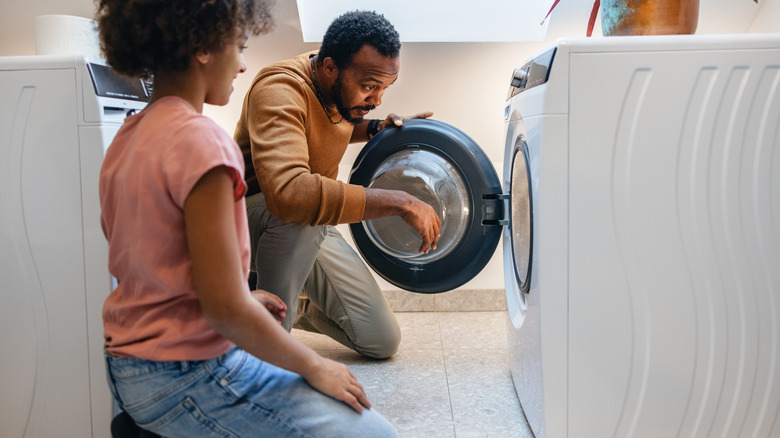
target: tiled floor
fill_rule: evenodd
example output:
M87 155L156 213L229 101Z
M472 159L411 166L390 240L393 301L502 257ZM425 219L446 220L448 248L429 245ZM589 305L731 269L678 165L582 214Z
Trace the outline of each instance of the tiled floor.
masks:
M470 438L474 437L509 438L532 437L512 385L508 362L505 311L484 312L400 312L396 314L402 329L402 342L398 352L393 358L385 361L376 361L365 358L322 335L293 330L293 335L324 356L347 364L364 387L373 407L394 424L403 438Z

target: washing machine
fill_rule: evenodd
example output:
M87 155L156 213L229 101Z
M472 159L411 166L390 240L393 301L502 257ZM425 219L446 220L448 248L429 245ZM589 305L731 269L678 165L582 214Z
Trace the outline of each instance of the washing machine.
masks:
M397 217L350 225L356 245L370 266L392 284L411 291L434 294L459 286L482 268L503 235L510 368L517 393L530 426L537 437L780 436L780 148L780 35L761 35L625 37L559 40L545 48L512 73L505 112L505 156L502 180L473 140L453 126L434 121L406 121L401 129L381 131L358 155L349 181L367 186L406 190L431 203L443 220L440 248L425 255L415 254L421 240Z
M76 55L44 56L0 57L0 174L0 314L0 389L0 426L3 437L109 437L114 406L106 381L103 354L102 303L113 287L108 268L108 247L101 230L98 190L98 176L105 151L128 113L143 109L149 97L150 83L120 76L104 65Z

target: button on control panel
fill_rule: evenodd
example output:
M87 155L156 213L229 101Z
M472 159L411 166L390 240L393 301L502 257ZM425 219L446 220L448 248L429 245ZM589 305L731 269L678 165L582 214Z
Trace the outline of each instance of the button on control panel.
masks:
M549 79L549 75L556 49L552 49L529 62L522 67L514 70L510 83L510 87L507 96L507 100L512 97L523 91L545 83Z

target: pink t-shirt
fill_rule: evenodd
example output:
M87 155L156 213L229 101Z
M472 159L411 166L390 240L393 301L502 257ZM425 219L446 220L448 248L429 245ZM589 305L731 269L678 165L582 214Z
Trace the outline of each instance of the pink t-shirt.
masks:
M195 289L186 239L183 210L184 202L195 185L204 174L217 166L228 166L233 173L235 227L244 272L248 274L250 259L250 247L245 206L244 161L241 151L229 135L208 118L196 112L190 104L178 97L166 97L154 103L138 114L127 118L106 153L100 176L101 223L109 245L109 271L119 280L119 285L106 299L103 310L105 348L111 355L161 361L210 359L225 353L232 344L206 323Z

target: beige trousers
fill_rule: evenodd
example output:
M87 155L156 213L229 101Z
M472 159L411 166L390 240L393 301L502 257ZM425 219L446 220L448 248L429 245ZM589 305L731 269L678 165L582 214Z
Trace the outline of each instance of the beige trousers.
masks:
M277 295L288 305L287 316L281 323L289 331L293 327L324 334L363 355L374 358L388 358L396 352L400 341L400 328L386 299L363 261L334 226L303 226L285 222L268 212L263 194L256 194L247 198L248 223L252 245L252 269L257 275L256 289L264 289Z

